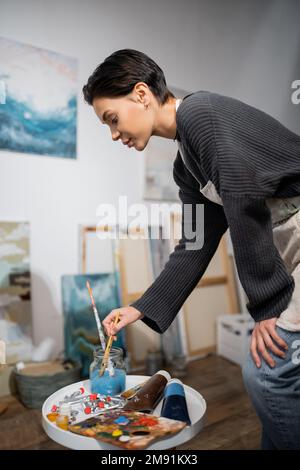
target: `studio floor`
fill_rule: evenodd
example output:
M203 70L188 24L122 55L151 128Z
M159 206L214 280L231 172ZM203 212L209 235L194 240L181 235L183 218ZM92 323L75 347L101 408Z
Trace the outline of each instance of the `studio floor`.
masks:
M205 425L201 433L189 442L178 448L180 450L224 450L259 449L260 443L260 425L244 388L240 368L230 362L215 355L211 355L203 359L191 362L188 367L188 373L183 381L197 390L203 395L207 403L207 412ZM8 408L0 417L0 449L30 449L35 450L54 449L61 450L66 449L49 439L43 430L41 423L41 411L27 409L12 396L0 398L0 404L7 404Z

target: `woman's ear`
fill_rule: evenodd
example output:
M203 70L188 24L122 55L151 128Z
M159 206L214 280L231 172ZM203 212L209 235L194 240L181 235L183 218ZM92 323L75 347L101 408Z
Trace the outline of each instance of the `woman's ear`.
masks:
M143 82L139 82L135 85L134 90L134 91L137 97L137 101L142 104L147 109L150 103L150 93L151 93L149 88L148 85Z

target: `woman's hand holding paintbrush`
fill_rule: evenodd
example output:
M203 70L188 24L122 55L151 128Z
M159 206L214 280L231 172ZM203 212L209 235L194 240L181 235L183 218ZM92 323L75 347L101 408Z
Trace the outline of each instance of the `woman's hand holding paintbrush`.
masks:
M144 315L133 307L129 306L113 310L106 316L102 323L108 336L112 336L117 334L121 329L130 324L144 317ZM118 314L119 321L115 326L115 319Z
M136 321L144 316L138 310L133 307L125 307L113 310L103 321L103 325L109 338L107 344L101 366L99 371L99 375L102 376L104 373L108 363L110 351L112 344L113 339L115 339L115 335L125 326Z

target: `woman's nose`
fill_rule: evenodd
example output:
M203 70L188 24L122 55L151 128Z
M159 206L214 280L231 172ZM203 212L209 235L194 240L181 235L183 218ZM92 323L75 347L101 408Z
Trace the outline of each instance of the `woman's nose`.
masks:
M120 132L116 131L117 132L113 132L112 135L112 140L117 141L120 137Z

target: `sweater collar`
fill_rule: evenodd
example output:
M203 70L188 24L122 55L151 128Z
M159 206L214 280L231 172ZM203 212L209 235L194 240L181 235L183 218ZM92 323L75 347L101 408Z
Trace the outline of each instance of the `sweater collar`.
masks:
M176 115L177 113L178 107L179 107L183 100L187 98L187 97L192 95L194 93L190 93L182 98L178 98L176 101L175 105L176 109ZM178 125L176 129L176 134L174 139L174 142L177 141L181 142L181 139L178 130Z

